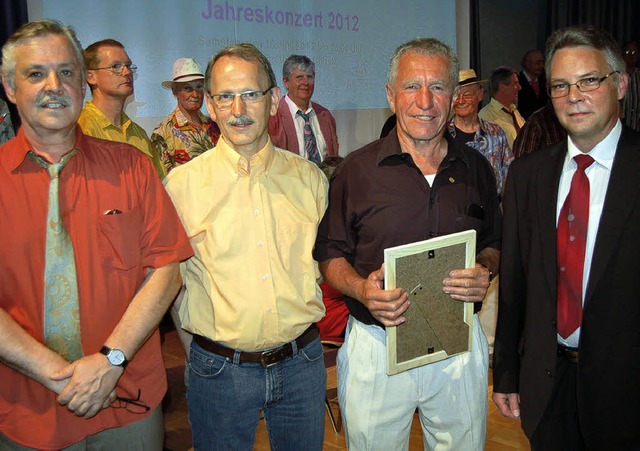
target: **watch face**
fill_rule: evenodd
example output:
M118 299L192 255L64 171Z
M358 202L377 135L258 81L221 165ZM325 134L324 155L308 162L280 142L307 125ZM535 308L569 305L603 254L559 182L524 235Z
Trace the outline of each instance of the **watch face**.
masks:
M121 350L117 349L112 349L109 353L107 357L108 357L109 361L112 365L117 366L122 365L125 360L125 358L124 354Z

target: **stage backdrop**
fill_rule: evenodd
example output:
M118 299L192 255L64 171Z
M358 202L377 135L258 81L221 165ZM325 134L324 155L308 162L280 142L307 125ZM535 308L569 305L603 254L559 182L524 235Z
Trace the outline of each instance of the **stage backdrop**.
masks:
M126 112L150 132L157 123L175 107L175 100L170 91L161 88L161 81L171 79L172 63L179 57L193 57L205 68L210 57L222 48L236 42L252 42L269 58L281 88L282 63L291 54L305 54L316 63L316 83L314 99L333 111L337 121L341 155L345 154L377 138L382 125L389 113L384 87L389 58L393 50L404 41L420 36L436 37L456 48L456 2L437 0L354 0L348 1L268 0L29 0L29 19L53 18L74 27L84 47L103 38L115 38L123 43L133 61L139 68L135 80L135 94L127 104Z

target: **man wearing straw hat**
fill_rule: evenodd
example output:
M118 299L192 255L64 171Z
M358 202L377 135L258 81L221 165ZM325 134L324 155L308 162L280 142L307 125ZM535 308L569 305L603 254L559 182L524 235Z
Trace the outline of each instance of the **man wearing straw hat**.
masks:
M454 115L449 125L449 131L456 141L463 145L467 145L479 151L490 162L496 177L496 185L499 196L504 186L509 165L514 158L505 133L499 125L482 119L478 116L479 106L484 94L483 84L488 80L480 80L473 69L464 69L459 72L459 82L455 92L453 105Z
M168 172L172 169L200 155L215 146L220 135L220 131L216 123L200 111L204 100L204 76L200 65L192 58L180 58L175 61L173 68L173 79L161 82L164 89L170 89L177 100L177 107L156 126L151 136L152 141L158 150Z

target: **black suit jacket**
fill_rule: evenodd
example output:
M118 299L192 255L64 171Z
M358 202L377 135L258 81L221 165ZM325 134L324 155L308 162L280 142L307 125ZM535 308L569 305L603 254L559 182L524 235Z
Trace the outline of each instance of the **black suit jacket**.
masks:
M539 96L536 95L531 85L522 71L518 75L518 79L522 89L519 92L518 96L517 109L526 121L532 113L545 106L548 100L546 81L544 74L538 78L539 88Z
M618 144L596 240L585 300L579 348L580 358L577 371L577 396L580 424L589 450L640 449L640 181L640 134L624 128ZM559 180L567 146L566 138L559 144L516 160L511 165L503 203L504 221L501 261L499 314L494 353L494 391L500 393L520 393L523 430L530 439L538 424L551 395L557 355L556 289L556 208Z

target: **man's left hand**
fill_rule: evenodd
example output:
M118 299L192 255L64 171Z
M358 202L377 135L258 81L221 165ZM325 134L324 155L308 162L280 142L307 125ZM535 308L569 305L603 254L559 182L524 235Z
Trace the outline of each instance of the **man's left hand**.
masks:
M443 280L443 291L448 294L454 299L466 302L481 302L484 298L490 284L489 279L489 271L478 263L475 268L453 270L449 273L449 277Z
M67 386L58 396L58 402L79 416L90 418L94 416L102 409L109 406L116 398L115 387L124 370L120 367L111 365L102 354L96 353L82 358L72 363L49 377L53 380L60 380L71 378Z

